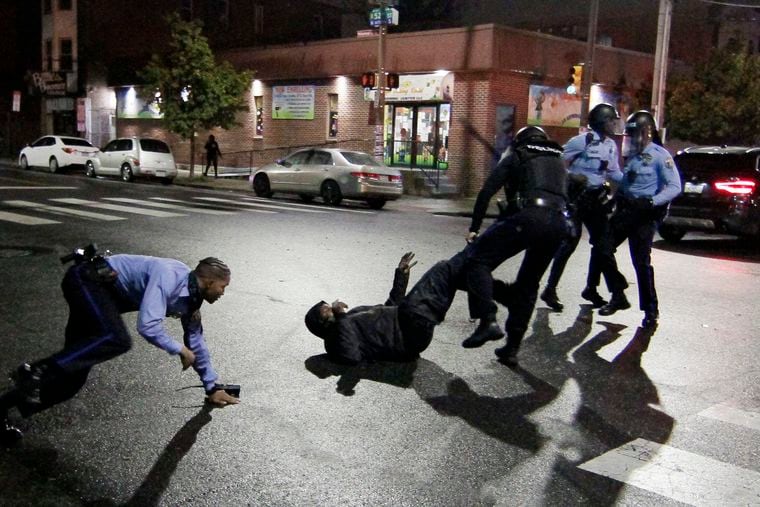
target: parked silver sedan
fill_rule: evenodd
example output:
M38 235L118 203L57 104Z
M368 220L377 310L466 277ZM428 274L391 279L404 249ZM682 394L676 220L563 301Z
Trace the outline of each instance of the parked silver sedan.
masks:
M336 148L310 148L299 150L276 162L263 166L255 172L253 180L253 189L257 196L270 197L276 192L292 193L297 194L306 202L310 202L315 197L321 197L326 204L337 205L345 198L366 201L372 209L381 209L387 201L397 199L403 194L402 178L399 170L385 165L366 153Z

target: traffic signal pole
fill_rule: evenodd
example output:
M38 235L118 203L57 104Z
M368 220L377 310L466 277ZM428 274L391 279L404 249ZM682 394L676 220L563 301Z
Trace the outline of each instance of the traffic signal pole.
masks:
M654 66L652 92L652 112L658 126L658 128L662 128L664 120L665 102L665 94L668 64L668 53L672 12L672 0L660 0L659 8L657 38Z
M581 99L580 130L586 129L589 109L590 107L590 94L593 78L593 71L595 55L596 36L597 28L599 5L599 0L592 0L590 9L587 39L587 44L585 60L581 83Z
M377 107L376 116L375 139L375 151L374 156L384 158L384 147L385 103L386 80L384 64L385 42L385 38L387 27L383 22L378 28L378 70L376 83L377 89L377 99L376 103Z

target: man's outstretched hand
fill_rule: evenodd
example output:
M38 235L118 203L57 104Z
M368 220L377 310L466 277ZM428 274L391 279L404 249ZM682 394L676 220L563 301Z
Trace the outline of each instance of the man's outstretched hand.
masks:
M413 266L416 265L417 261L412 262L415 255L413 252L406 252L402 257L399 263L398 268L399 269L406 274L408 274Z
M210 394L206 398L207 402L217 407L223 407L227 405L240 403L240 400L230 395L222 389L219 389Z
M195 354L189 349L187 347L183 346L179 353L183 370L187 369L194 364L195 360Z

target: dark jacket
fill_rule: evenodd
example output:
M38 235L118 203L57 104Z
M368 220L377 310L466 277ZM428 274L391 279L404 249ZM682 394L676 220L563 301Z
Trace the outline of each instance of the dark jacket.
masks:
M325 349L330 359L336 362L347 364L356 364L364 360L404 361L413 359L418 355L407 350L399 324L398 306L406 293L409 275L396 268L392 290L384 305L362 306L353 308L344 315L337 315L337 333L325 339Z

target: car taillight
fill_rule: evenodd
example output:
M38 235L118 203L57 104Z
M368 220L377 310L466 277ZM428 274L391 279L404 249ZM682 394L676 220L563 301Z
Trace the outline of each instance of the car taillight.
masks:
M376 173L362 172L351 172L351 175L355 177L378 181L380 180L380 175Z
M72 154L76 151L73 148L65 147L61 149L68 154Z
M719 191L733 195L748 195L753 193L756 186L756 182L752 180L736 180L716 181L713 186Z
M401 176L393 175L389 175L388 178L390 182L400 182L401 180Z

